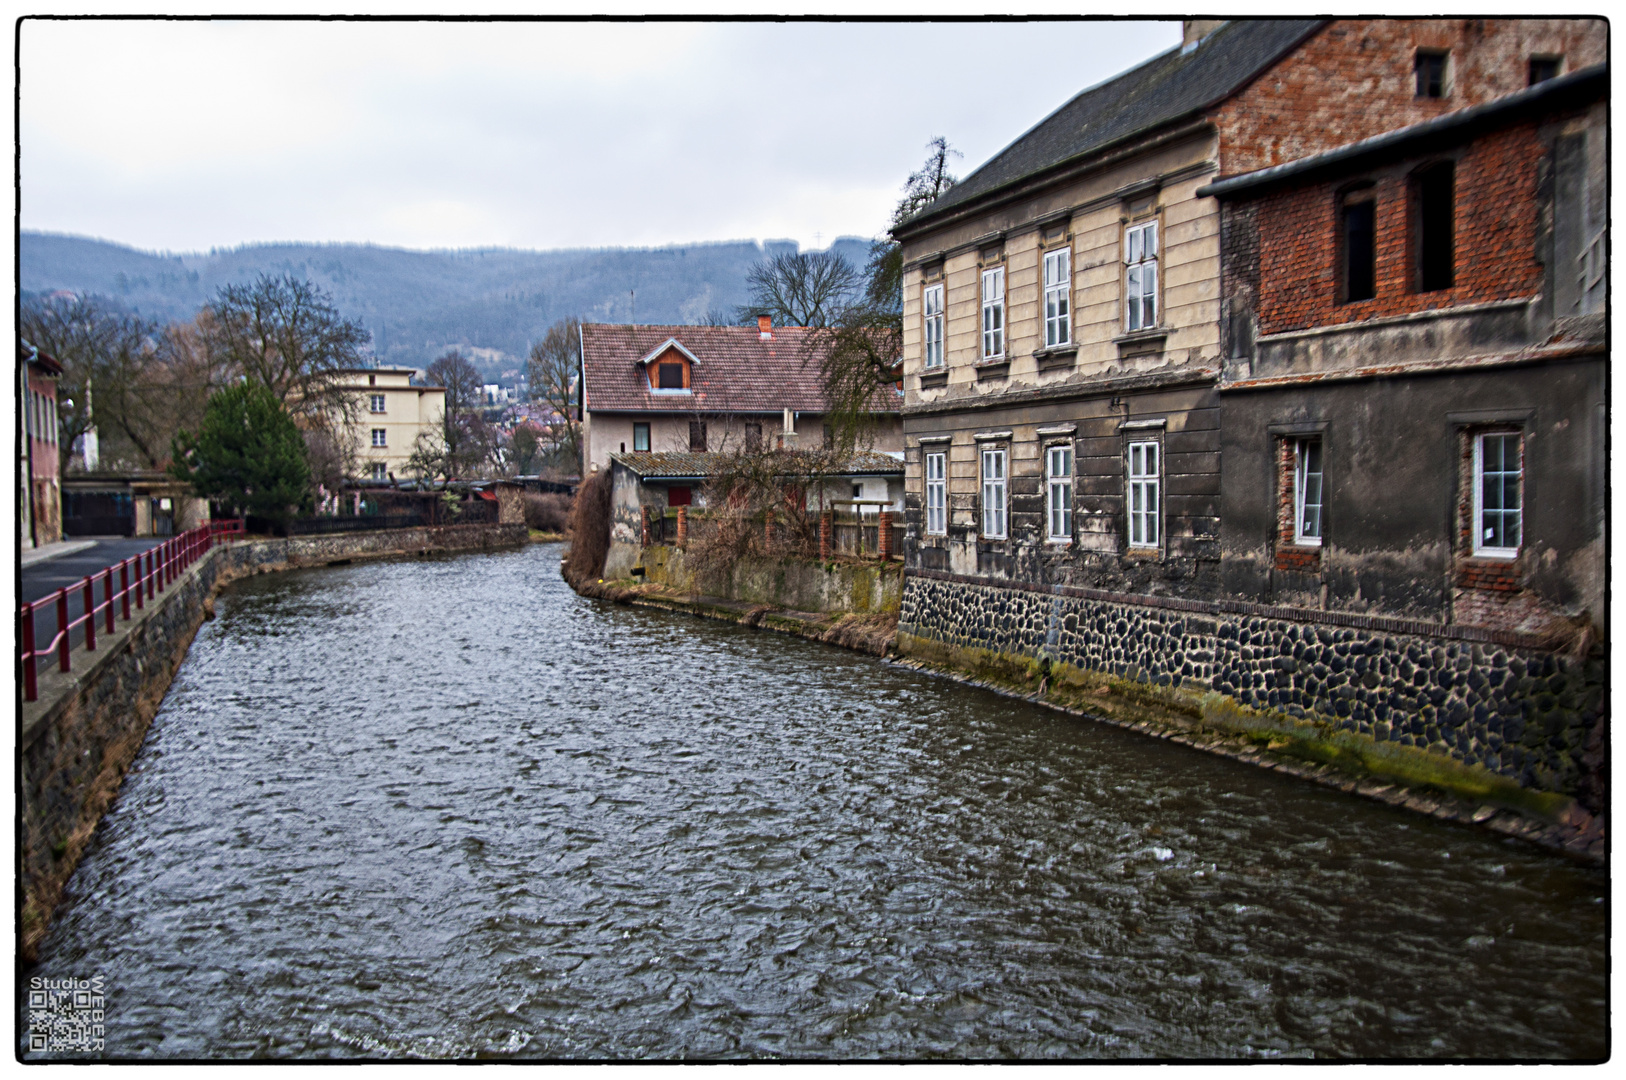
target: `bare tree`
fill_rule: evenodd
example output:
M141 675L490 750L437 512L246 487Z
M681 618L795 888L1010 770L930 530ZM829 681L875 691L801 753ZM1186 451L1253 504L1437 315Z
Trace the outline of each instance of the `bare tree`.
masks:
M838 253L826 252L782 253L752 266L747 277L752 301L739 310L743 321L749 321L760 315L769 315L778 325L824 327L850 301L861 285L860 273Z
M872 244L861 292L806 341L804 362L819 365L828 407L824 423L832 430L837 448L847 452L866 436L888 395L894 394L902 376L902 246L888 237ZM955 185L957 179L946 170L950 158L959 155L941 136L926 144L930 154L922 167L906 179L903 197L894 209L891 224L894 229Z
M577 473L581 473L581 429L576 412L581 372L580 323L574 317L553 323L542 340L531 345L528 363L528 379L532 397L543 404L553 414L543 432L547 456L567 461Z
M262 274L253 285L225 285L207 308L208 318L199 323L207 329L209 347L217 360L247 379L270 389L306 429L350 425L360 413L360 392L343 389L341 371L361 365L361 348L370 338L362 325L342 317L326 293L308 281L288 275L277 277Z
M437 358L427 369L426 374L431 383L444 388L444 410L440 427L419 436L409 466L423 476L448 478L470 476L484 464L495 443L492 430L481 415L483 389L480 374L473 364L454 349Z

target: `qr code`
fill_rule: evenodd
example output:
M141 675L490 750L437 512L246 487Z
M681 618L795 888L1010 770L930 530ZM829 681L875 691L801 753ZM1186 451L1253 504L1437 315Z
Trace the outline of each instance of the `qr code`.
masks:
M98 975L90 979L30 979L28 990L28 1029L27 1044L29 1052L101 1052L104 1047L104 993L102 976Z

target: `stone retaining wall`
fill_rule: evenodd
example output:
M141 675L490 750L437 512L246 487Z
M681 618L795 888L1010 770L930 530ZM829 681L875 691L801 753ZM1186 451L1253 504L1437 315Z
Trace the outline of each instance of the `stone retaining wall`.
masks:
M24 703L19 727L20 877L23 895L18 947L25 963L31 963L65 885L139 749L151 721L200 624L212 614L212 597L221 585L245 574L348 561L433 553L490 550L524 545L528 541L525 525L480 524L246 541L210 550L129 622L119 622L113 634L99 633L97 652L75 651L71 673L40 665L38 702Z
M711 582L707 590L729 600L795 611L831 614L849 613L867 615L898 612L902 589L902 564L898 562L860 561L819 562L811 559L785 557L776 559L743 559L734 565L726 582ZM611 551L621 551L620 559L607 561L606 580L611 579L611 565L620 570L618 577L628 577L637 568L643 581L682 592L700 592L695 573L684 551L671 545L658 544L647 547L614 544ZM637 557L625 553L628 547Z
M1000 587L911 573L905 580L899 626L899 651L925 655L931 643L1054 664L1113 676L1192 698L1218 692L1236 703L1295 722L1440 755L1514 781L1525 788L1600 801L1601 737L1607 703L1606 661L1596 652L1585 660L1535 648L1468 639L1493 635L1432 635L1317 623L1311 611L1299 619L1231 611L1194 601L1138 603L1045 590Z

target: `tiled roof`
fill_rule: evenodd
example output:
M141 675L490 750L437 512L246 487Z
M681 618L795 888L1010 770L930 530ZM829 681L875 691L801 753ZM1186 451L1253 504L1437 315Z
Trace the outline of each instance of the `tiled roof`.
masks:
M786 408L799 412L824 413L826 409L819 359L808 348L814 331L798 327L774 327L770 341L761 341L757 328L664 325L582 324L585 408L591 411L695 413L777 413ZM652 392L645 369L637 363L669 339L675 339L699 361L692 365L690 393ZM901 395L878 395L877 410L896 411L901 405Z
M901 235L981 196L1102 149L1115 142L1199 112L1237 92L1322 25L1320 20L1260 20L1232 20L1214 31L1189 53L1176 47L1123 74L1078 94L896 230Z
M715 452L636 452L610 454L611 460L622 464L643 479L698 479L715 475L732 455ZM903 475L903 461L888 455L871 451L857 451L827 471L827 475ZM797 463L797 452L785 452L785 475L799 475L808 467Z

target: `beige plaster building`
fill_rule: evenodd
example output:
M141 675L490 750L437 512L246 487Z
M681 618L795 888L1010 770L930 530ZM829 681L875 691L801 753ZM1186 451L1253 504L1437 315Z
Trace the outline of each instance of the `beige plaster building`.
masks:
M341 386L360 395L359 408L350 431L361 478L382 482L406 475L407 465L420 434L436 430L442 423L445 391L443 387L414 384L417 369L382 367L344 371Z

